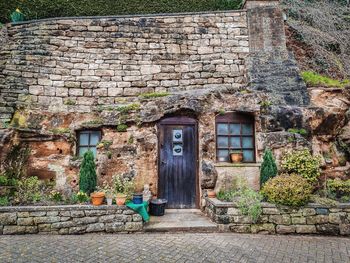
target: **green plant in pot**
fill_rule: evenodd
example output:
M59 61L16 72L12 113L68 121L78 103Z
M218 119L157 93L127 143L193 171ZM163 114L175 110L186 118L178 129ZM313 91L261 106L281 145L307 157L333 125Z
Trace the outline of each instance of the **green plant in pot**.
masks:
M124 205L128 197L129 198L130 198L132 193L133 193L135 186L134 180L132 179L127 178L122 175L114 175L112 178L112 182L116 195L116 202L118 206Z
M106 181L104 181L102 187L98 187L98 189L99 191L104 193L105 194L106 202L107 200L107 205L112 205L112 202L114 194L114 189L113 185L110 184Z
M233 164L234 163L241 163L243 159L243 152L240 150L231 150L230 153L230 158Z

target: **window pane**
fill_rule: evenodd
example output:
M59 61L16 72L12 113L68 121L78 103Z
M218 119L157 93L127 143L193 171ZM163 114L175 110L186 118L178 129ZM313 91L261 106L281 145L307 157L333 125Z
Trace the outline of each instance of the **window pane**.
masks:
M83 156L86 151L88 151L88 147L80 147L79 150L79 156Z
M89 134L87 133L80 133L79 144L82 145L88 145L89 143Z
M90 147L90 149L93 153L94 157L96 158L97 153L97 149L94 147Z
M253 138L251 137L243 137L242 140L243 148L253 148Z
M253 133L253 125L251 124L242 124L242 134L245 135L252 135Z
M226 148L230 147L228 145L228 137L220 136L219 135L217 142L219 148Z
M92 132L91 134L90 141L90 145L95 145L93 146L97 145L100 139L99 136L99 132Z
M241 148L241 146L240 137L231 137L230 140L230 147L233 148L238 149L236 148Z
M254 151L250 150L244 150L243 153L243 161L248 162L253 162L254 160Z
M227 150L219 150L218 152L218 156L221 157L227 157L227 159L229 155L229 151Z
M228 124L218 124L217 126L217 130L218 134L223 135L227 135L228 133Z
M240 124L230 124L230 134L233 135L240 135L240 131L241 127L240 129Z

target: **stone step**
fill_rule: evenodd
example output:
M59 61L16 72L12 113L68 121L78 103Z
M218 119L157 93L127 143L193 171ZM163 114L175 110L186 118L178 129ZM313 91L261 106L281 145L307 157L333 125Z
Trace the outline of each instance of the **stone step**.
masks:
M196 209L166 209L164 216L157 217L155 216L151 216L150 222L144 226L144 231L147 232L210 232L214 232L218 231L217 225L209 220L200 210Z

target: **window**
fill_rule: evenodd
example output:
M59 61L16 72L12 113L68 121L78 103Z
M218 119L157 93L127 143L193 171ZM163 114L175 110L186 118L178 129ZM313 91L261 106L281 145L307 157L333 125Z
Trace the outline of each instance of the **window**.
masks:
M78 141L77 152L79 156L83 156L86 151L91 150L96 158L97 149L96 151L96 147L99 142L100 142L101 136L101 132L99 131L95 131L92 130L88 131L80 131L78 134Z
M254 126L254 118L252 115L241 113L225 113L227 114L220 115L216 117L216 138L217 160L220 161L229 161L230 159L229 155L230 151L235 150L241 150L243 153L243 162L255 162L255 149Z

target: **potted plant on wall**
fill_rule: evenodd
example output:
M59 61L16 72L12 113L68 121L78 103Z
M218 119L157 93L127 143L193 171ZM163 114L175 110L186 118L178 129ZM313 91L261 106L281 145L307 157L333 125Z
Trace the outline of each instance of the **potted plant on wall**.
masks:
M105 197L105 193L101 191L96 191L92 193L91 194L91 201L93 205L97 206L102 205Z
M114 187L110 185L106 180L105 182L104 180L103 185L100 189L99 187L99 191L104 193L106 198L107 204L108 205L112 205L113 198L114 192Z
M124 205L128 197L129 198L130 198L132 193L134 190L134 180L126 178L121 175L114 175L112 178L114 189L116 193L116 202L118 206Z
M230 156L232 163L238 163L242 162L243 158L243 152L240 150L231 150L230 152Z

